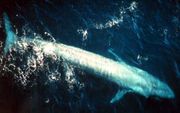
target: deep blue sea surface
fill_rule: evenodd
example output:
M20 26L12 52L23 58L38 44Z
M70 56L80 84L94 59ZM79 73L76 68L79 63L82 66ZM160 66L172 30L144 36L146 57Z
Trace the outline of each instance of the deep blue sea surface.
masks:
M180 0L0 0L0 49L1 53L0 58L0 113L180 113ZM6 36L3 22L3 15L4 11L8 14L14 31L19 38L40 38L47 41L61 43L77 47L112 59L118 61L117 56L129 65L134 66L146 71L162 81L169 85L175 94L175 99L164 99L157 97L151 97L147 98L135 93L127 93L122 99L115 103L110 103L111 98L115 95L119 88L117 85L105 79L99 78L65 62L59 61L55 61L49 58L44 57L42 53L36 54L36 57L31 49L18 53L12 52L7 56L3 56L3 49Z

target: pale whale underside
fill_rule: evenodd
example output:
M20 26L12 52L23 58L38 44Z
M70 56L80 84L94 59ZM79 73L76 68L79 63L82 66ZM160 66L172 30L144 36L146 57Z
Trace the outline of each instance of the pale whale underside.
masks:
M81 69L91 73L96 76L104 78L111 81L124 88L123 90L119 90L115 96L114 96L110 102L113 103L122 98L124 94L128 93L129 92L133 92L144 96L147 97L151 96L155 96L163 98L174 98L175 96L173 92L169 86L165 83L159 80L152 75L138 68L131 66L127 64L119 58L119 62L110 59L94 53L87 51L81 49L76 47L65 45L65 44L49 42L41 40L36 39L32 39L26 38L22 40L18 40L12 29L8 16L4 13L5 30L7 36L4 49L4 52L5 56L7 52L12 48L22 48L22 45L28 45L32 42L36 44L37 47L41 49L46 55L55 54L60 58L62 58L66 61L76 66ZM115 57L117 57L116 54Z

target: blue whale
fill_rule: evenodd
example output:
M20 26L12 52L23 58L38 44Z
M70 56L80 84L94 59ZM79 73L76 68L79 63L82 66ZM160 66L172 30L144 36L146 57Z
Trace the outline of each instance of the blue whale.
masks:
M19 40L13 31L10 21L7 15L7 14L4 13L4 21L6 36L6 40L4 50L4 54L6 55L8 51L12 48L20 48L24 49L22 45L28 45L33 42L37 47L41 49L42 52L46 55L50 55L54 54L59 57L57 58L62 58L69 63L76 66L76 67L88 72L89 72L98 77L107 79L108 80L116 84L120 87L122 88L122 90L118 90L116 94L114 95L110 101L110 103L113 103L117 101L123 97L126 93L134 93L142 95L145 97L153 96L170 99L175 98L175 96L173 92L169 86L165 83L161 81L160 80L149 73L143 70L133 66L131 66L126 63L122 60L117 61L119 62L113 60L94 53L75 47L59 43L50 42L37 39L33 39L25 38L23 40Z

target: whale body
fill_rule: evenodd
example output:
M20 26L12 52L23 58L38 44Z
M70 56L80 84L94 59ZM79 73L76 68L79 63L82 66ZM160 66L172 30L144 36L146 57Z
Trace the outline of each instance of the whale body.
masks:
M55 54L60 58L73 65L98 77L104 78L114 83L123 88L123 90L118 90L117 92L110 101L110 103L113 103L117 101L123 97L126 93L135 93L145 96L143 97L155 96L163 98L175 98L175 96L173 92L169 86L165 83L154 77L154 76L147 72L143 70L133 66L131 66L126 63L122 60L116 61L94 53L75 47L59 43L50 42L36 39L32 39L26 38L22 40L18 40L16 35L14 33L9 20L8 16L4 13L5 30L6 34L6 40L4 50L5 55L7 53L9 49L14 48L22 48L16 43L22 43L26 45L30 45L33 41L38 48L40 48L43 53L48 55Z

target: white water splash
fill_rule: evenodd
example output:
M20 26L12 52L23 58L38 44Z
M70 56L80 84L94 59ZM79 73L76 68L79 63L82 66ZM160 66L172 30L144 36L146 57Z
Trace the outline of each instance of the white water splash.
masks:
M87 29L83 30L85 29L78 29L77 32L82 35L82 39L83 41L87 40L88 36L88 30Z
M138 7L138 3L134 1L130 4L130 6L125 8L123 7L119 9L119 15L117 16L112 16L112 18L105 23L96 23L93 25L95 29L104 29L111 28L115 26L117 26L124 21L124 17L128 9L131 13L132 12L136 11Z
M122 22L123 22L123 16L120 16L119 18L115 16L110 20L108 21L104 24L100 23L102 24L97 24L97 23L93 26L97 29L104 29L113 27L117 25Z
M138 3L134 1L133 1L128 8L130 12L132 12L136 10L137 8Z
M75 75L74 68L71 66L67 64L64 64L65 72L65 79L68 85L68 89L70 92L73 91L75 83L76 84L77 84L77 80L75 79Z
M51 82L56 82L60 80L61 78L61 72L60 74L57 70L53 72L51 72L48 76L48 80Z

